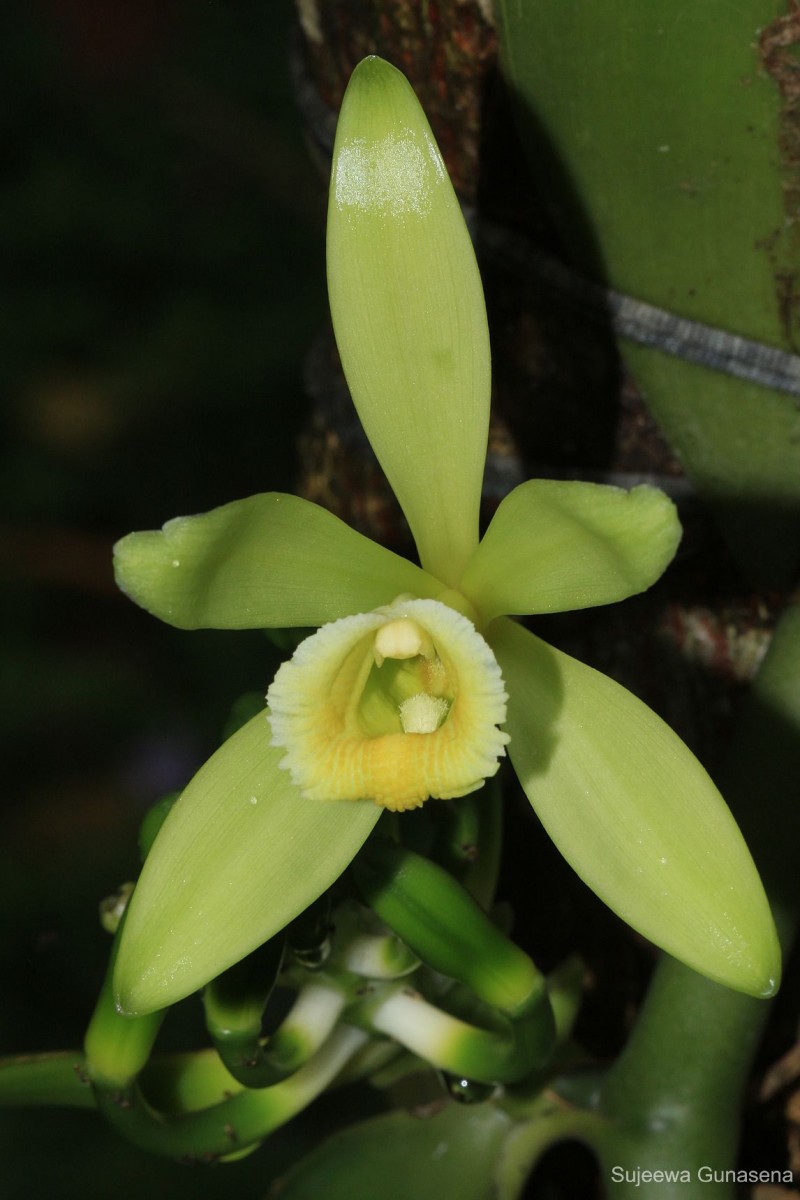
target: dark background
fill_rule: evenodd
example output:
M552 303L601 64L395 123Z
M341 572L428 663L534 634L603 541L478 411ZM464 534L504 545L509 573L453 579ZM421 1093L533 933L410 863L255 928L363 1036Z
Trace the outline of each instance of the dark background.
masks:
M102 0L9 0L0 17L0 116L3 150L0 172L0 396L0 567L3 801L0 810L0 1054L79 1047L102 978L109 942L96 917L99 900L137 872L136 829L148 803L183 783L217 743L232 701L244 690L266 690L274 655L262 634L175 633L135 608L112 586L111 546L121 534L262 490L293 488L297 469L294 446L307 409L302 380L304 354L325 318L324 259L325 184L306 154L289 80L290 2L185 3L157 0L118 5ZM45 1109L0 1113L0 1196L5 1200L37 1196L93 1198L262 1196L286 1156L314 1140L314 1115L235 1169L192 1170L150 1159L121 1143L93 1113ZM192 1002L164 1030L175 1046L202 1038Z
M175 632L136 608L114 589L110 553L116 537L262 490L294 490L301 473L296 447L310 410L303 382L308 350L328 321L323 268L326 183L306 148L290 82L294 11L291 0L143 0L121 5L102 0L7 0L0 10L0 291L0 603L5 636L0 654L3 803L0 809L0 1055L79 1047L104 971L110 941L97 920L98 901L138 873L136 830L149 804L186 781L218 743L232 704L241 693L267 690L277 653L262 633ZM677 470L642 407L623 391L607 336L567 320L549 295L530 312L496 267L485 264L500 408L520 446L533 445L545 466L604 467L620 411L651 457L643 466L624 443L624 469ZM374 1096L336 1094L322 1100L238 1166L185 1169L130 1149L91 1112L0 1110L0 1200L264 1197L273 1179L333 1126L376 1106ZM540 831L526 801L512 802L503 898L550 920L519 921L516 935L547 969L576 946L594 972L577 1032L600 1060L618 1051L632 1023L653 955L575 881ZM704 665L676 668L674 650L652 649L663 592L616 607L603 619L572 614L549 621L544 635L639 690L702 752L707 731L730 722L730 686L709 689ZM500 192L499 215L512 187L531 197L509 118L496 123L506 133L483 176ZM197 1000L188 1000L166 1022L163 1044L184 1048L205 1043ZM375 470L360 465L342 484L343 515L353 521ZM778 1162L784 1131L778 1103L769 1114L770 1154L755 1150L753 1162ZM793 1038L795 1006L785 1001L783 1022L762 1066ZM689 528L675 587L699 559Z

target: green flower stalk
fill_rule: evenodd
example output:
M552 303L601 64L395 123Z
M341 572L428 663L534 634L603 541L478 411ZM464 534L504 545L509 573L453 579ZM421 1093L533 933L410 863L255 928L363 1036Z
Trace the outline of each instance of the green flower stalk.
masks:
M481 541L478 514L488 429L490 378L489 340L479 272L455 195L420 105L401 73L374 57L356 68L343 103L334 153L328 224L328 279L334 327L345 373L362 423L409 521L420 557L420 567L369 541L311 502L280 494L260 495L122 539L116 550L117 577L123 590L146 610L183 629L321 626L279 671L268 693L268 708L230 738L192 780L158 834L131 902L117 964L115 992L122 1011L140 1014L172 1004L246 955L302 912L351 862L386 807L401 811L431 799L461 796L480 788L507 752L536 811L561 852L606 903L664 949L717 981L759 996L775 991L780 970L777 940L762 886L737 826L706 772L665 724L621 686L542 642L510 618L612 603L648 588L676 553L680 531L674 507L662 493L647 487L623 490L580 482L530 481L503 500Z

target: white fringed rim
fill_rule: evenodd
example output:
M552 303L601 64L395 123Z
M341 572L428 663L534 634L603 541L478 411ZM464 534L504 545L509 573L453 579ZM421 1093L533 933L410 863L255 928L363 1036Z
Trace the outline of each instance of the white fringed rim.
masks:
M417 807L429 798L454 798L475 790L496 773L509 738L499 727L505 720L507 698L500 669L489 646L468 619L439 601L401 598L375 612L343 618L324 626L300 645L292 659L279 669L267 695L273 744L287 750L281 766L290 771L293 781L308 799L369 799L382 806L399 811ZM416 622L429 637L444 667L453 699L442 725L430 732L392 732L369 737L359 718L359 703L375 659L375 635L385 624L404 619Z

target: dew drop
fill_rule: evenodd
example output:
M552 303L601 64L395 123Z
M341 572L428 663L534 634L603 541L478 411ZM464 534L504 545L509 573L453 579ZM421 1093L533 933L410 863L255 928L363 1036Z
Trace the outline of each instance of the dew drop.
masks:
M457 1102L465 1105L485 1102L495 1091L494 1085L468 1079L460 1075L440 1072L440 1077L445 1090L450 1097Z

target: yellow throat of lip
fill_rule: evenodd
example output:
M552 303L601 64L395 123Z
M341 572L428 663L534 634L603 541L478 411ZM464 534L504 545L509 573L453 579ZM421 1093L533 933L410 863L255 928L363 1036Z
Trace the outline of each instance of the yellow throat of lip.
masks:
M497 727L504 722L506 694L500 670L488 645L466 617L438 601L400 598L384 608L332 622L304 641L291 659L280 668L267 695L273 743L287 750L281 766L290 771L293 781L307 799L366 799L398 811L420 806L427 798L453 798L474 790L495 773L509 737Z

